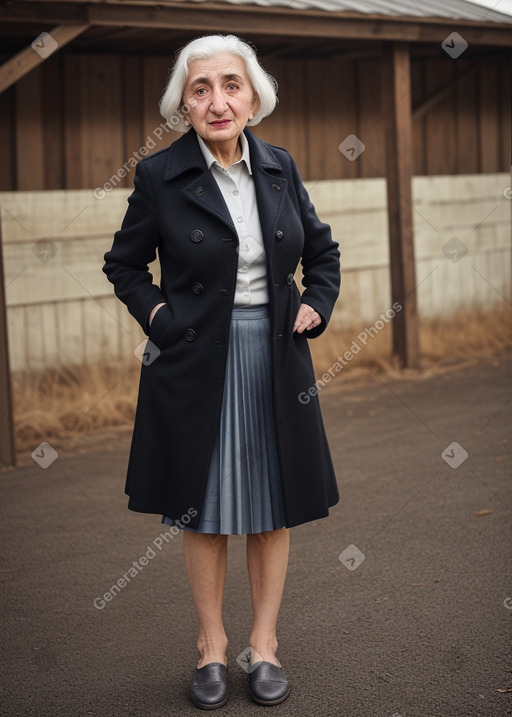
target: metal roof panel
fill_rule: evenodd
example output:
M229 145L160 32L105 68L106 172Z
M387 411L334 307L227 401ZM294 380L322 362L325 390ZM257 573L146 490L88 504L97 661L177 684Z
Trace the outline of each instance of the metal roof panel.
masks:
M482 6L466 0L426 0L422 2L410 0L348 0L224 0L233 4L269 6L282 6L292 9L317 9L332 12L340 12L355 13L365 15L375 15L429 19L430 18L458 19L477 22L487 23L491 22L503 24L512 24L512 16ZM192 0L196 2L207 2L210 0Z

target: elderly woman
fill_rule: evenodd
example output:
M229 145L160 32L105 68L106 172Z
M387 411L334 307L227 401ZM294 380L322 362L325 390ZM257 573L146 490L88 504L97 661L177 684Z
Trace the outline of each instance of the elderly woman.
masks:
M163 514L162 522L183 530L184 557L198 622L198 659L189 696L198 708L213 709L227 703L227 639L222 614L229 534L246 535L247 561L252 601L249 674L252 699L263 705L277 705L289 696L290 687L277 656L276 626L288 563L290 527L327 516L339 496L319 406L308 341L324 332L339 291L339 253L328 226L319 220L289 152L256 138L247 128L271 113L276 105L276 83L261 67L252 48L233 35L196 38L180 51L159 108L172 128L186 133L169 147L139 161L127 212L103 267L116 292L149 337L141 369L139 392L126 484L130 510ZM155 284L147 268L158 252L161 271L160 287ZM301 295L293 277L301 260L304 290Z

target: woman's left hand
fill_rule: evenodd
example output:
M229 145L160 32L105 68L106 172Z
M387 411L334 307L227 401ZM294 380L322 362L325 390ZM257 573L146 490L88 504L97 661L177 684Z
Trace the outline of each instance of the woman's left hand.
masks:
M303 331L313 329L321 323L321 317L313 308L306 304L302 303L298 312L293 328L293 332L303 333Z

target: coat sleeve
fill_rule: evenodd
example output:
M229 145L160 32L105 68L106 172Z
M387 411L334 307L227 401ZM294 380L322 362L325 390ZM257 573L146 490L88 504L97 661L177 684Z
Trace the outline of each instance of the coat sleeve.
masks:
M303 273L302 283L305 288L301 297L301 302L307 304L316 310L321 318L321 325L304 333L309 338L314 338L322 334L328 323L340 289L340 254L337 242L333 240L330 226L320 220L305 188L294 160L290 157L292 165L292 174L296 194L298 198L305 238L301 261Z
M147 335L149 331L148 320L152 308L166 299L162 291L153 281L153 277L149 270L148 264L156 259L156 250L159 240L159 233L155 213L155 202L147 169L142 161L136 167L134 182L134 190L128 200L128 207L120 230L115 233L112 247L104 256L105 263L102 269L113 285L116 296L127 305L129 311L139 323Z

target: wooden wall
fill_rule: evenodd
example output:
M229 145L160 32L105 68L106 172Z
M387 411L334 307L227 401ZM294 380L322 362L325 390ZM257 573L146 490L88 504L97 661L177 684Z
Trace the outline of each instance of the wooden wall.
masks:
M162 121L156 106L165 86L169 63L165 57L76 54L64 50L52 56L0 96L0 191L93 188L102 186L150 137L155 143L152 152L181 136L177 133L164 134L159 142L153 133ZM289 149L298 162L305 180L376 178L384 174L383 120L380 109L380 64L378 60L343 61L319 59L293 59L268 61L263 63L278 80L280 102L274 114L254 130L259 136ZM414 121L414 170L416 175L464 174L509 171L510 161L510 74L508 63L490 58L472 61L443 59L412 61L413 106L418 106L452 78L464 74L453 90L430 110ZM338 152L338 144L349 134L355 134L366 144L366 151L353 163ZM131 187L133 180L133 170L117 186Z

